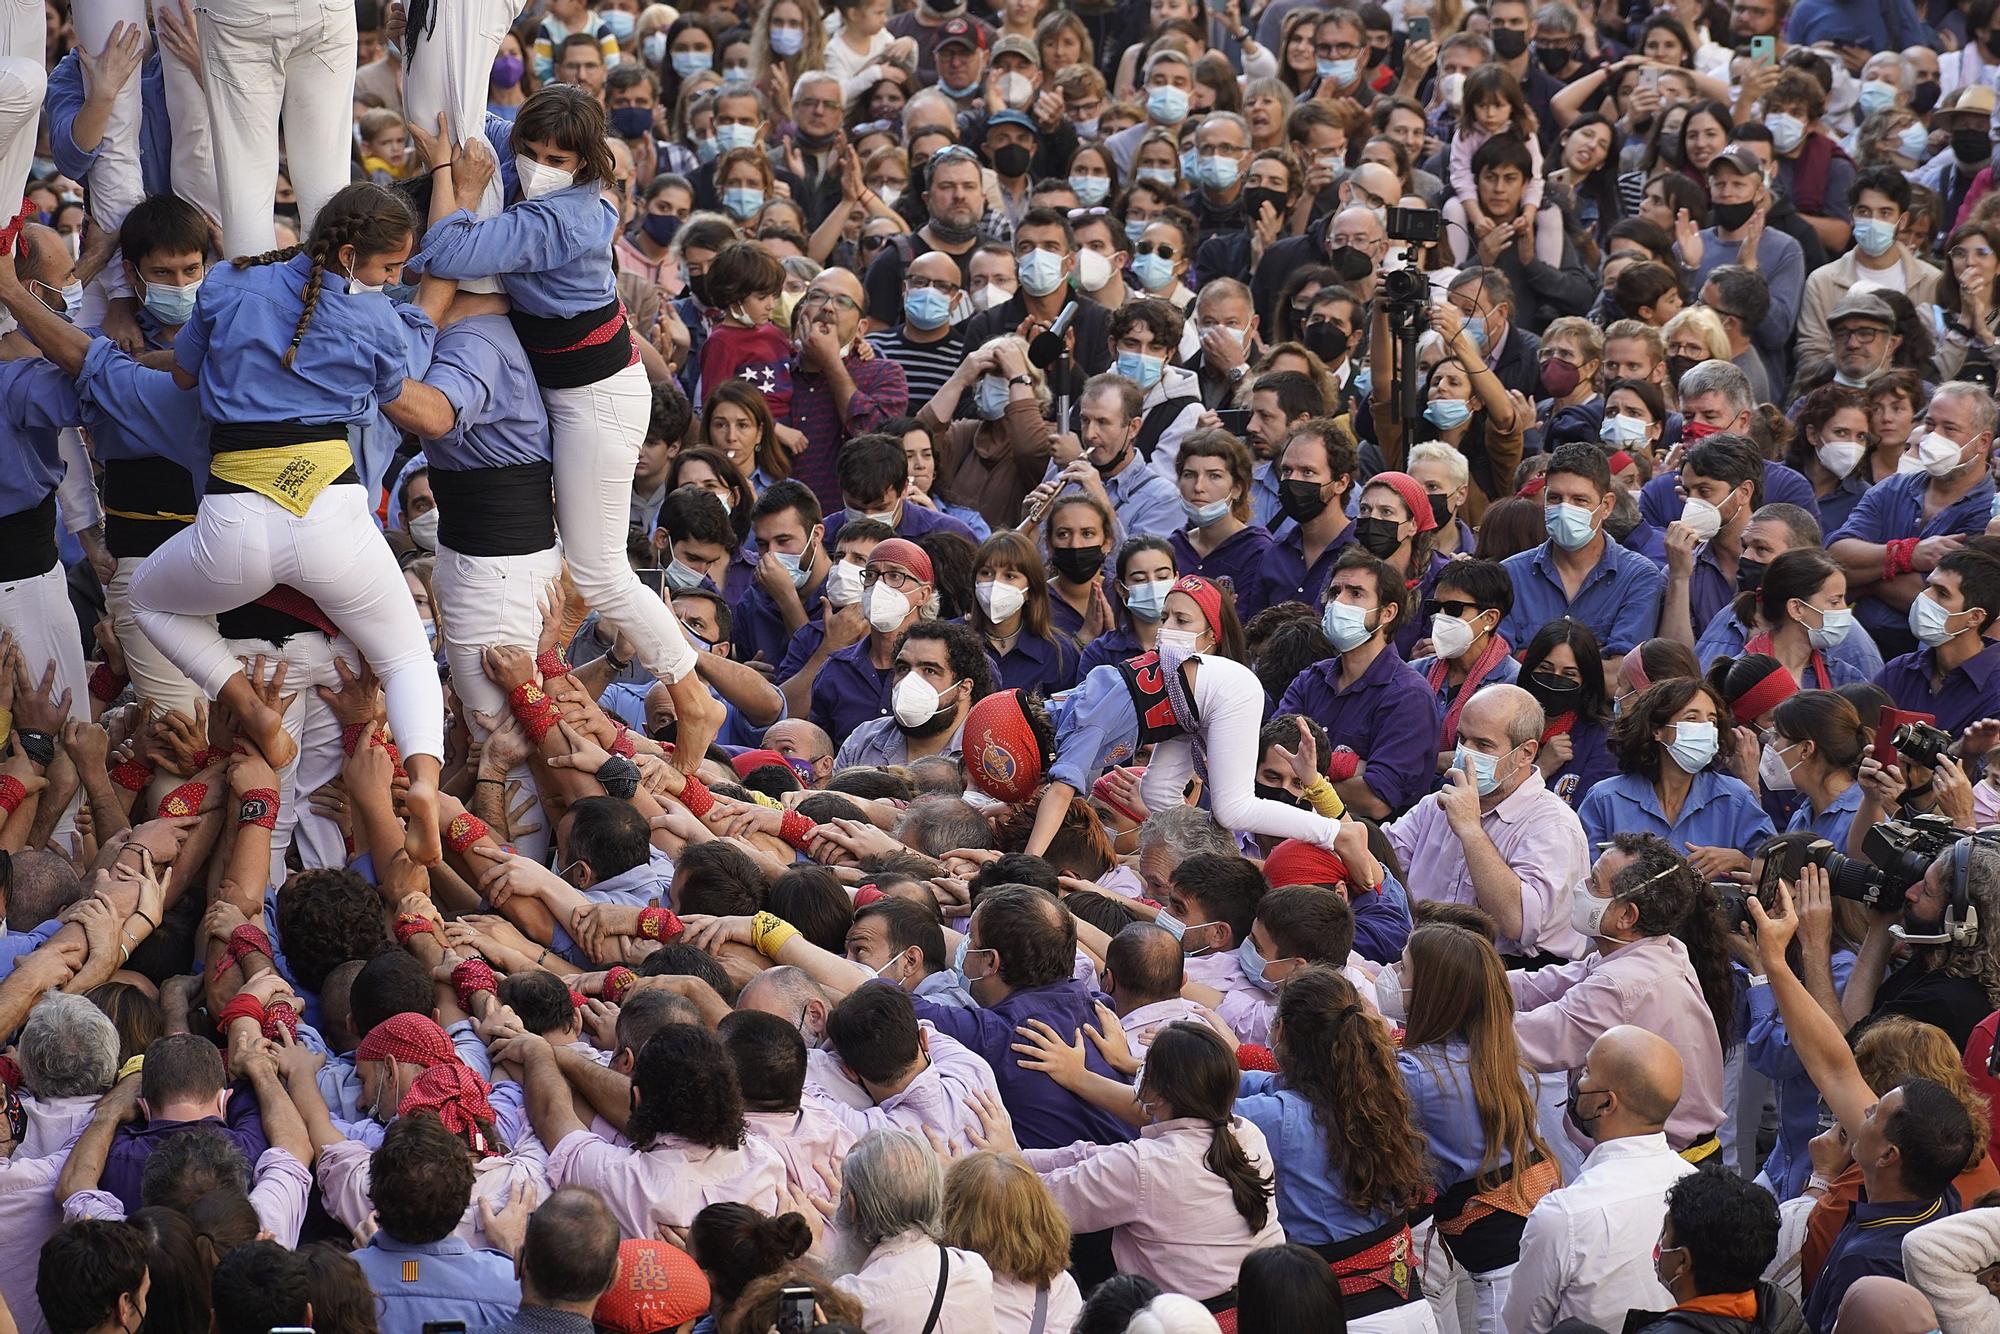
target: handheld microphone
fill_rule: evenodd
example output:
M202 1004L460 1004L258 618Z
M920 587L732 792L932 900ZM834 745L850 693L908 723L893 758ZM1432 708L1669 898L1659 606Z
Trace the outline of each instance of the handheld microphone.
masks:
M1036 336L1030 344L1028 354L1030 362L1038 369L1046 370L1062 357L1064 349L1063 338L1081 303L1073 298L1059 314L1048 330Z

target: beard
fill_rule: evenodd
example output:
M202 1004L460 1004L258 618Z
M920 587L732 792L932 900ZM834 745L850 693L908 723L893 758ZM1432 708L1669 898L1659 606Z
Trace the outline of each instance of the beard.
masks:
M872 1249L858 1235L845 1225L837 1209L835 1218L825 1229L822 1244L825 1256L822 1267L829 1280L860 1273Z

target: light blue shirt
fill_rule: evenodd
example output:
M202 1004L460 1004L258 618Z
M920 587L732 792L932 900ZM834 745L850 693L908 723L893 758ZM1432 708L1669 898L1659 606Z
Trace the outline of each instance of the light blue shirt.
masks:
M1812 1171L1808 1144L1819 1128L1820 1094L1793 1048L1769 985L1749 987L1747 998L1749 1021L1746 1031L1746 1057L1751 1067L1773 1080L1779 1130L1772 1150L1762 1166L1773 1195L1782 1202L1801 1193ZM1845 990L1855 962L1854 951L1837 947L1831 954L1831 973L1836 994Z
M568 318L598 310L616 299L611 253L617 229L617 211L604 198L599 182L592 181L552 192L533 200L518 199L495 217L483 219L461 209L434 224L424 237L423 249L406 264L406 273L463 279L497 275L518 312L540 318Z
M1134 452L1119 473L1101 480L1111 501L1123 536L1149 535L1166 536L1185 525L1186 519L1177 487L1151 468ZM1052 464L1050 477L1058 470Z
M380 1334L420 1334L426 1322L462 1321L467 1329L479 1329L509 1320L520 1304L520 1291L513 1260L501 1251L473 1248L455 1233L431 1244L403 1243L378 1230L367 1245L351 1253L376 1297Z
M1311 1105L1303 1095L1281 1085L1276 1074L1247 1071L1241 1075L1236 1111L1264 1133L1276 1172L1275 1204L1287 1242L1319 1247L1362 1235L1390 1222L1389 1216L1379 1212L1362 1213L1349 1204L1345 1188L1326 1153L1325 1130L1316 1119Z
M482 315L453 322L439 332L424 383L439 391L455 410L453 424L442 436L424 442L424 454L432 466L453 471L544 463L552 458L549 427L541 393L518 337L505 315Z
M1543 625L1564 615L1583 622L1593 630L1605 655L1622 654L1655 634L1665 580L1663 569L1606 535L1603 554L1597 566L1588 573L1573 602L1568 596L1556 565L1553 541L1519 553L1501 562L1514 588L1514 606L1500 628L1509 645L1526 645Z
M1442 1043L1400 1051L1396 1059L1410 1097L1416 1124L1425 1131L1440 1193L1477 1175L1485 1161L1486 1142L1471 1083L1469 1043L1455 1036ZM1511 1164L1511 1155L1503 1149L1496 1166Z
M1882 671L1883 659L1871 634L1857 623L1838 644L1823 652L1828 679L1822 682L1809 662L1805 678L1799 682L1799 689L1833 689L1859 681L1871 681ZM1704 671L1719 658L1743 654L1750 630L1738 619L1731 606L1724 606L1701 632L1696 647L1696 655Z
M1593 854L1620 832L1649 833L1662 837L1684 856L1691 846L1730 848L1748 852L1776 832L1772 821L1751 790L1737 778L1711 769L1695 775L1677 820L1670 824L1664 815L1653 780L1648 776L1622 773L1595 783L1577 811Z
M1851 783L1825 810L1815 814L1809 801L1802 802L1794 812L1786 831L1809 831L1828 840L1842 853L1846 853L1850 828L1858 812L1862 797L1860 783Z

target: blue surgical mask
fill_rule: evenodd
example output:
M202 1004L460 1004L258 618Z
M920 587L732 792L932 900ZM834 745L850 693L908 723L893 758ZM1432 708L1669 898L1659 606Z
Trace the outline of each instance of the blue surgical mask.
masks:
M1328 603L1322 615L1322 629L1338 652L1345 653L1365 643L1376 631L1368 623L1369 611L1351 604L1336 601Z
M178 287L157 283L145 283L144 307L164 326L177 326L184 324L193 312L202 279L197 279L192 283Z
M682 50L673 53L671 59L673 69L678 76L684 79L709 71L713 64L713 52L698 50Z
M1156 622L1164 618L1164 601L1170 586L1167 582L1157 581L1131 586L1125 593L1125 605L1133 614L1141 619Z
M1148 253L1137 256L1133 261L1132 268L1135 277L1141 286L1148 291L1162 290L1172 284L1174 277L1174 263L1155 254Z
M1189 93L1171 85L1151 88L1147 94L1146 109L1149 116L1156 124L1176 125L1186 118L1189 110Z
M1580 550L1589 544L1595 535L1594 512L1575 505L1557 504L1545 506L1545 525L1550 538L1563 549L1573 551Z
M1041 297L1055 292L1063 283L1063 257L1046 250L1036 249L1018 258L1018 271L1021 287L1032 296Z
M1220 156L1198 158L1194 177L1199 185L1216 190L1227 190L1237 182L1241 165L1234 159Z
M1859 107L1864 118L1886 109L1894 103L1898 90L1896 86L1881 80L1869 79L1862 82L1859 93Z
M1933 648L1940 647L1955 637L1949 626L1951 612L1946 609L1926 591L1911 600L1907 620L1911 632L1923 645Z
M1494 755L1469 750L1461 743L1456 747L1452 761L1454 769L1469 767L1477 793L1482 797L1490 795L1500 787L1498 769L1501 759L1512 754L1511 750L1504 755Z
M711 136L695 139L694 144L698 159L702 163L710 163L717 159L722 151L719 140L716 136Z
M1247 936L1238 946L1238 960L1246 979L1259 989L1268 993L1275 993L1278 984L1266 978L1266 962L1256 949L1253 940Z
M981 376L974 390L974 400L975 410L981 419L995 422L1005 415L1011 389L1008 382L996 376Z
M1139 243L1149 223L1146 219L1128 219L1122 224L1129 243L1135 245Z
M1619 448L1628 448L1645 442L1648 429L1647 424L1632 415L1605 416L1600 427L1600 438L1603 443Z
M1470 316L1463 321L1465 331L1482 353L1488 350L1488 336L1486 322L1484 316Z
M636 15L622 11L606 11L598 16L602 25L616 41L622 44L632 38L636 25Z
M1337 88L1345 88L1354 81L1358 73L1359 65L1357 59L1350 58L1341 60L1321 59L1317 61L1317 71L1321 78Z
M1180 166L1182 178L1190 181L1196 177L1199 166L1199 154L1193 145L1189 144L1180 154Z
M1669 753L1677 765L1687 773L1698 773L1714 760L1719 748L1718 730L1714 722L1682 722L1675 723L1675 738L1668 746Z
M733 187L722 191L722 202L726 210L739 221L746 221L757 213L765 204L765 195L761 189L750 187Z
M781 57L789 58L798 54L803 47L804 33L802 28L778 28L774 27L769 30L770 44L773 52Z
M1232 502L1228 497L1208 503L1198 503L1182 500L1182 506L1192 528L1204 528L1218 522L1232 511Z
M1158 167L1142 167L1136 173L1138 179L1171 189L1177 184L1177 178L1173 169ZM1134 240L1138 239L1135 235Z
M1903 156L1920 162L1926 157L1929 139L1928 131L1922 122L1918 121L1913 123L1900 132L1897 151Z
M1098 205L1108 196L1110 183L1108 177L1072 175L1068 178L1072 189L1077 195L1080 205L1087 207Z
M650 67L658 66L666 57L668 52L668 41L665 30L649 33L641 42L641 55L644 62ZM705 63L699 68L704 70L710 67ZM675 67L678 73L678 63Z
M1116 369L1118 374L1133 381L1143 390L1149 390L1161 380L1165 365L1164 357L1121 350L1117 356Z
M780 563L788 572L795 588L803 589L810 579L811 575L810 553L794 554L779 552L776 555Z
M736 64L724 66L722 73L725 83L732 83L745 84L753 82L753 74L751 68L747 65Z
M1450 430L1463 425L1471 417L1471 409L1467 400L1447 398L1430 400L1426 405L1424 415L1429 422L1441 430Z
M684 564L677 559L672 559L665 571L665 582L673 592L686 592L698 588L703 584L705 576L700 572Z
M757 127L732 122L719 124L715 127L715 136L720 149L725 152L754 146L757 140Z
M1897 242L1896 228L1892 223L1877 219L1856 219L1853 224L1853 235L1857 247L1870 257L1879 257L1889 251Z
M1186 925L1166 911L1162 910L1155 918L1155 924L1168 931L1178 940L1184 936Z
M945 295L933 288L909 290L905 295L904 303L905 314L910 324L918 329L929 331L944 327L950 319L951 303Z

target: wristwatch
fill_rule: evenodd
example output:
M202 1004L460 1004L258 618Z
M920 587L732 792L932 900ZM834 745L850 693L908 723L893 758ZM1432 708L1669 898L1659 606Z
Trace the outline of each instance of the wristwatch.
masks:
M1007 381L1008 385L1016 385L1032 387L1033 383L1033 379L1031 375L1024 373L1016 376L1009 377Z
M1233 385L1241 382L1248 373L1249 368L1247 363L1240 363L1227 371L1225 377L1228 382Z

